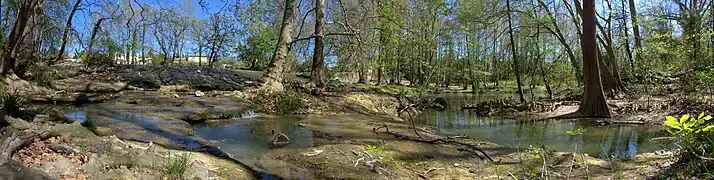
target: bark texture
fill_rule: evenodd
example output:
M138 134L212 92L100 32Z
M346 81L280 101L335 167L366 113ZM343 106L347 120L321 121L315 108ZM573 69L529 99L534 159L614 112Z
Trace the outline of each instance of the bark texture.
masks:
M297 0L286 0L283 15L279 36L275 51L271 59L267 72L261 78L261 88L270 91L279 92L285 90L282 83L283 77L283 68L290 49L290 46L293 22L293 17L295 10Z

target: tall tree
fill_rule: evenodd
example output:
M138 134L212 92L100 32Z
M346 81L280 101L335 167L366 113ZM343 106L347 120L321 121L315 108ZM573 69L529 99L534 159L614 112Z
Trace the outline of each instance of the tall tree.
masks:
M611 115L609 108L606 102L601 81L597 42L596 41L596 15L595 0L584 0L582 8L582 23L583 33L581 37L581 46L583 58L584 82L585 86L584 87L583 100L577 112L571 115L578 117L585 117L598 118L605 117L609 118Z
M290 49L291 39L292 39L291 35L293 26L293 16L296 9L296 0L286 0L283 15L279 36L275 51L271 60L267 71L261 78L261 89L263 89L274 92L280 92L284 90L282 83L283 77L283 68Z
M635 46L635 61L641 61L642 47L639 25L637 17L637 13L634 0L629 0L629 4L631 20L632 20L633 31Z
M521 74L520 74L518 61L516 48L515 47L515 43L513 30L512 23L513 25L511 14L512 10L511 7L510 0L506 0L506 4L508 12L507 16L508 20L509 31L511 52L513 63L513 69L516 76L517 87L520 101L521 103L525 103L525 99L523 94L521 78Z
M322 73L324 65L324 43L323 39L324 37L323 30L324 8L325 0L315 0L315 20L314 50L312 60L311 75L310 80L308 83L310 86L315 87L319 90L324 88L325 86Z
M77 0L72 9L67 21L66 20L66 24L62 38L62 43L60 47L60 49L55 59L55 61L57 61L61 59L64 53L68 39L69 35L69 31L72 27L72 20L74 15L78 9L81 2L81 0Z

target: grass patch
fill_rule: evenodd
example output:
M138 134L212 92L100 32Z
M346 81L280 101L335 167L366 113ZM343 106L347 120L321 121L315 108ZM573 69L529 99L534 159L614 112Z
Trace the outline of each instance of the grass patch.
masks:
M46 87L52 87L52 83L57 77L56 73L50 67L44 66L39 66L35 68L34 72L35 74L33 78L34 82L41 86Z
M169 179L182 179L190 164L191 155L188 153L182 153L182 154L174 156L173 155L169 155L165 164L165 176Z

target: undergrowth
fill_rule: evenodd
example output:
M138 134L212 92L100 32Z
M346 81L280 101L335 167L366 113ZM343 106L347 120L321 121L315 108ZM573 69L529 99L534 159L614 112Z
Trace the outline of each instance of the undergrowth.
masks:
M21 106L26 100L25 96L21 94L22 93L18 90L11 90L4 88L0 88L0 101L2 101L3 107L3 111L8 115L14 117L18 116L20 113L20 108Z
M296 113L307 108L308 101L310 97L309 95L303 93L292 91L275 92L261 91L253 98L254 102L259 105L263 107L266 111L274 112L280 114L289 114Z

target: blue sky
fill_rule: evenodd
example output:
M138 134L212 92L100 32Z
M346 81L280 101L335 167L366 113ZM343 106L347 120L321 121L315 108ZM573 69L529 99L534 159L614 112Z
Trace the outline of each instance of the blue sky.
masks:
M143 4L148 4L153 7L176 8L180 6L186 6L191 8L191 13L199 19L204 19L221 9L227 3L235 2L236 0L201 0L205 6L199 5L199 0L131 0L132 4L134 4L134 9L137 13L141 10L135 2ZM90 13L101 11L97 5L97 1L104 1L102 0L83 0L79 10L76 13L72 21L73 26L80 34L83 41L89 39L92 27L96 20L90 17ZM78 45L80 44L73 44L68 53L73 54L75 49L84 49ZM75 0L69 0L70 6L74 4ZM248 1L246 0L237 0L239 1ZM88 4L93 4L92 6L88 6ZM120 1L116 0L115 3Z

